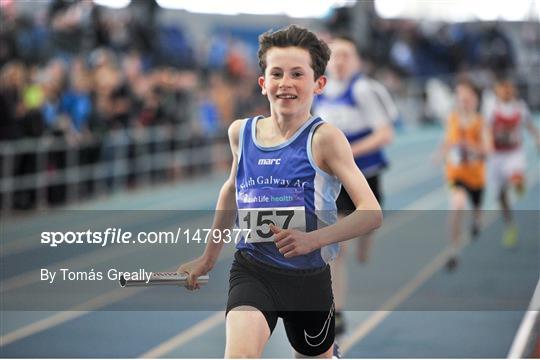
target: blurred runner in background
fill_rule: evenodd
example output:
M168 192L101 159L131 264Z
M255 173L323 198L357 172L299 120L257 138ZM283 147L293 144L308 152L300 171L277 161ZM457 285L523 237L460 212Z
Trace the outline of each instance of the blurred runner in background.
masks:
M315 103L315 113L342 130L350 143L355 162L366 178L379 203L382 204L383 199L380 175L388 164L382 149L393 140L393 121L397 118L398 112L389 94L382 84L368 77L361 72L362 60L357 45L352 38L345 36L337 36L332 39L330 46L332 52L328 68L328 83L323 94L319 95ZM347 282L344 267L344 255L346 251L346 245L342 242L340 254L332 264L333 286L337 312L336 317L336 334L342 334L345 330L345 325L341 309L343 308ZM356 209L346 190L342 188L336 203L340 216L346 216ZM357 258L359 262L364 263L368 260L373 234L369 234L361 238L358 244Z
M506 247L512 247L516 245L518 240L518 231L512 215L508 189L512 186L520 197L525 191L525 179L526 159L522 137L523 127L527 128L534 138L537 148L540 149L540 133L533 123L531 114L528 107L524 101L518 98L514 82L508 77L499 77L495 84L495 101L488 103L484 114L492 134L494 151L488 163L490 181L493 181L506 224L506 229L503 235L502 243Z
M473 219L471 227L471 239L476 239L479 234L481 226L481 206L485 183L485 158L489 151L490 142L485 121L478 112L479 98L479 92L475 85L467 78L458 79L455 89L455 108L450 114L446 123L445 140L442 151L443 156L446 160L446 175L450 188L450 219L449 223L453 252L446 265L447 269L451 271L455 269L458 263L457 257L462 235L462 223L468 197L472 205L473 211Z

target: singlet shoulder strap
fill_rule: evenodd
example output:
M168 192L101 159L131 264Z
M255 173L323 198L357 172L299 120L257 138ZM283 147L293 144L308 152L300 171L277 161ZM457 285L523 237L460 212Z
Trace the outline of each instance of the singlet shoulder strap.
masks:
M237 154L238 161L239 163L242 156L246 133L246 128L248 129L247 133L250 134L249 127L251 126L253 118L247 118L242 121L242 123L239 134L239 141L238 145Z
M349 81L346 92L344 93L343 97L347 99L351 104L355 106L359 105L354 96L354 86L357 81L363 77L363 73L358 73L352 77Z

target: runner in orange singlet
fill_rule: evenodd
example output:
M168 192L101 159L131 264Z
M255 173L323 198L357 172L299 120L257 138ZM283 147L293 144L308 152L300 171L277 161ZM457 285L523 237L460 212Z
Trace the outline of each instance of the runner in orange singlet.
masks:
M489 137L484 120L478 112L478 91L472 82L465 78L460 78L456 86L456 108L449 116L446 129L445 142L443 150L446 160L446 176L450 186L450 235L454 252L447 262L447 269L451 272L457 265L457 255L461 239L463 215L467 201L468 196L473 208L473 220L471 228L471 236L474 240L478 235L480 230L481 210L482 197L485 184L485 157L489 150Z

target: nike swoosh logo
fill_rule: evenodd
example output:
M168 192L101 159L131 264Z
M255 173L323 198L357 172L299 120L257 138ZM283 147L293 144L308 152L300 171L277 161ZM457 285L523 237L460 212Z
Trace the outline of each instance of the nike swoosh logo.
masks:
M304 329L304 334L305 340L308 345L312 347L317 347L321 345L326 339L329 331L332 317L334 313L335 306L333 302L331 308L324 324L322 328L318 334L314 335L309 335Z

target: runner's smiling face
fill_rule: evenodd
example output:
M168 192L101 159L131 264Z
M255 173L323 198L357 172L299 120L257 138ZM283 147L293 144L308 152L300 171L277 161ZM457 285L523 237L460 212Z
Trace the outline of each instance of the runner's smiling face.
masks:
M313 100L313 95L321 93L326 83L326 79L324 75L316 79L314 77L314 71L311 65L311 59L310 54L307 50L296 47L272 47L266 54L266 68L264 76L259 77L258 82L262 90L262 94L267 96L269 100L272 113L276 113L282 116L302 116L309 114Z

